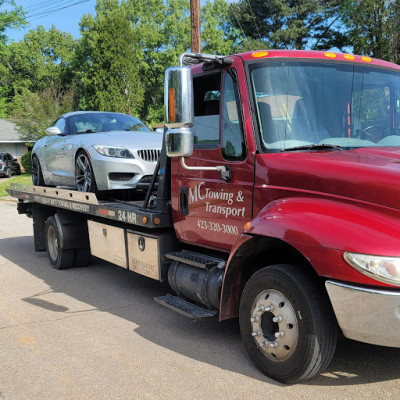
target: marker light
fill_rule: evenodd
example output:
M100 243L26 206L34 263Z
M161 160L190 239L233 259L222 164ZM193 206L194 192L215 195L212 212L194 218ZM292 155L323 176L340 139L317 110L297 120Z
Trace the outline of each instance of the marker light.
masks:
M354 55L348 54L343 54L343 58L345 58L347 60L355 60L356 57Z
M363 56L362 55L361 60L368 63L372 62L372 59L371 58L366 56Z
M259 51L252 53L252 57L257 58L261 58L269 55L269 52L265 51Z
M251 226L251 221L249 221L246 223L245 224L243 228L245 230L249 230Z
M337 56L338 55L332 52L324 52L324 56L330 58L336 58Z
M169 102L168 108L169 112L169 121L173 123L175 122L175 89L173 88L169 88L169 94L168 92L169 98L168 96Z
M363 274L379 281L398 286L400 286L400 257L390 257L369 255L345 252L344 257L345 261L351 266Z

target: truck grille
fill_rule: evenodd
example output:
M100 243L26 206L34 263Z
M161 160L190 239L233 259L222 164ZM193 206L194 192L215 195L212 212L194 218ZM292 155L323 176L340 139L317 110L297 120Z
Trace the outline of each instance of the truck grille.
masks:
M138 150L138 154L141 159L145 161L152 162L157 162L161 151L159 150L152 149L148 149L146 150Z

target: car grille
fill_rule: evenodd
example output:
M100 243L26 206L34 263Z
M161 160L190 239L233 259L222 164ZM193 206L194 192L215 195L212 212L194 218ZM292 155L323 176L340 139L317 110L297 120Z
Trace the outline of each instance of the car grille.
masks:
M109 173L109 179L115 181L128 181L132 179L135 175L134 173Z
M150 149L146 149L148 150L138 150L138 154L141 159L145 161L152 162L158 161L158 159L160 155L160 150Z

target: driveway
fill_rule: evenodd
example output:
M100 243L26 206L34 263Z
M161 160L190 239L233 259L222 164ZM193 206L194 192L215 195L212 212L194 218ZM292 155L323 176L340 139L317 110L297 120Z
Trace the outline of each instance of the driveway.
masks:
M193 321L163 307L153 301L154 296L165 294L167 289L161 284L96 259L91 267L58 271L51 268L44 252L35 253L33 249L32 220L23 215L17 215L16 204L2 201L0 205L0 396L0 400L125 399L173 400L202 399L224 400L311 399L398 399L400 384L400 350L367 345L343 339L339 343L334 359L326 372L305 383L290 386L280 384L262 375L249 360L242 344L237 320L219 323L215 320Z

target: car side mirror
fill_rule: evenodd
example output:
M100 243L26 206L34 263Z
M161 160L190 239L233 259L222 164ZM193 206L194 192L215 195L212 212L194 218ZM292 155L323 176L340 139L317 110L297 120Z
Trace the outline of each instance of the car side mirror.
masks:
M62 133L58 127L54 126L50 127L45 130L46 134L50 136L57 135L61 135Z

